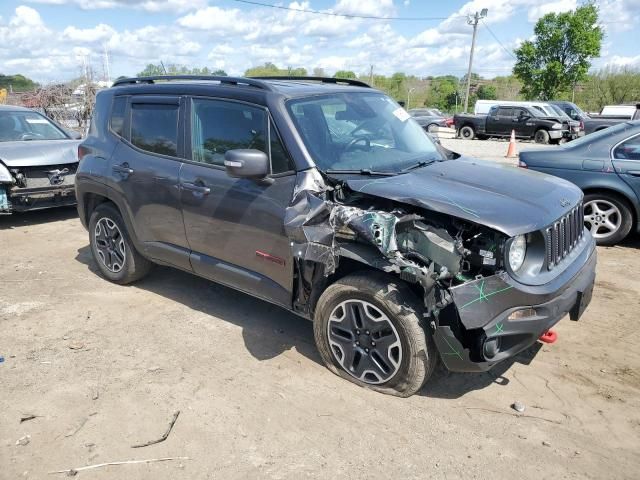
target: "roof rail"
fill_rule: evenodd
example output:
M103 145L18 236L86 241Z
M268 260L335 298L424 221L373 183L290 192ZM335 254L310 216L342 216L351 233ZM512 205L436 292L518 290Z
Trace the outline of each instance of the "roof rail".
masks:
M216 81L221 84L238 86L239 85L245 85L271 91L273 88L266 83L255 79L240 77L217 76L197 75L161 75L157 76L149 76L126 78L116 80L111 87L124 85L141 84L153 84L157 81L188 80L203 81Z
M259 80L274 80L297 81L313 81L330 84L342 84L370 88L372 87L368 84L359 80L342 78L326 77L304 76L257 76L248 78Z

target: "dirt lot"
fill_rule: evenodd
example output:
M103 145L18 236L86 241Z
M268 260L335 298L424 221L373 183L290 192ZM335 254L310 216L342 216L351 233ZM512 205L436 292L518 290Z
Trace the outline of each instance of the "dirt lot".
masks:
M598 279L592 304L579 323L563 320L558 326L559 342L526 352L487 374L448 374L441 370L419 395L402 400L362 390L334 376L320 364L314 345L311 324L273 306L175 270L160 267L148 278L129 288L112 285L97 275L88 250L88 238L72 208L0 218L0 353L5 359L0 365L0 475L1 479L65 477L46 473L103 462L170 457L189 457L162 462L113 466L78 472L79 477L96 479L255 478L512 478L515 471L519 478L638 478L640 467L640 268L639 241L636 237L620 247L599 249ZM180 414L166 442L142 448L131 447L161 437L177 410ZM453 141L456 149L485 148L484 142ZM509 407L517 399L527 407L521 415ZM22 415L37 415L21 424Z

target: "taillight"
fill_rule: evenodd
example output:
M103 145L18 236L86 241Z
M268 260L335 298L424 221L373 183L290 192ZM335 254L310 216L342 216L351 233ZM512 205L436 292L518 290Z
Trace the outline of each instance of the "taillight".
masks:
M584 130L585 126L584 128L584 122L582 121L580 121L579 126L580 130Z
M523 168L528 168L527 164L524 161L520 160L519 159L518 166L518 167Z
M78 159L79 161L82 160L85 155L89 153L89 148L83 145L79 145L78 148Z

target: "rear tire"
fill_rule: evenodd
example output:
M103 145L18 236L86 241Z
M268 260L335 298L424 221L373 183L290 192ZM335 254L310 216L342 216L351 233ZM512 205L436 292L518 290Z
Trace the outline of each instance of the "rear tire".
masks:
M633 215L630 207L627 202L618 196L607 192L597 192L585 195L584 200L584 215L585 225L591 232L598 245L605 246L609 246L614 245L622 241L629 233L633 225Z
M344 277L328 287L317 302L314 318L314 335L317 347L324 363L332 372L358 385L383 393L407 398L417 392L431 375L437 362L437 353L430 332L422 326L422 314L424 310L422 303L405 284L392 276L376 272L361 272Z
M467 140L471 140L474 139L475 135L475 131L472 127L467 125L467 126L462 127L460 130L460 137Z
M112 282L120 284L127 284L138 280L147 275L153 266L152 262L143 257L135 248L127 231L126 226L118 209L112 203L101 203L91 214L89 225L90 246L93 257L102 275Z
M550 140L550 137L549 132L543 129L540 129L535 132L534 139L535 143L544 144L548 144Z

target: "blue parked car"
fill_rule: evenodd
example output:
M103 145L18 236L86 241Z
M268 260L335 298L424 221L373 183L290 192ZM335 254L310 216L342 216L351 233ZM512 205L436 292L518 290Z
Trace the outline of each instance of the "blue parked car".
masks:
M520 153L520 167L547 173L569 180L581 188L585 194L584 201L584 221L598 245L613 245L623 240L633 229L640 232L640 141L640 121L628 121L607 129L588 135L552 151L548 150L528 151Z

